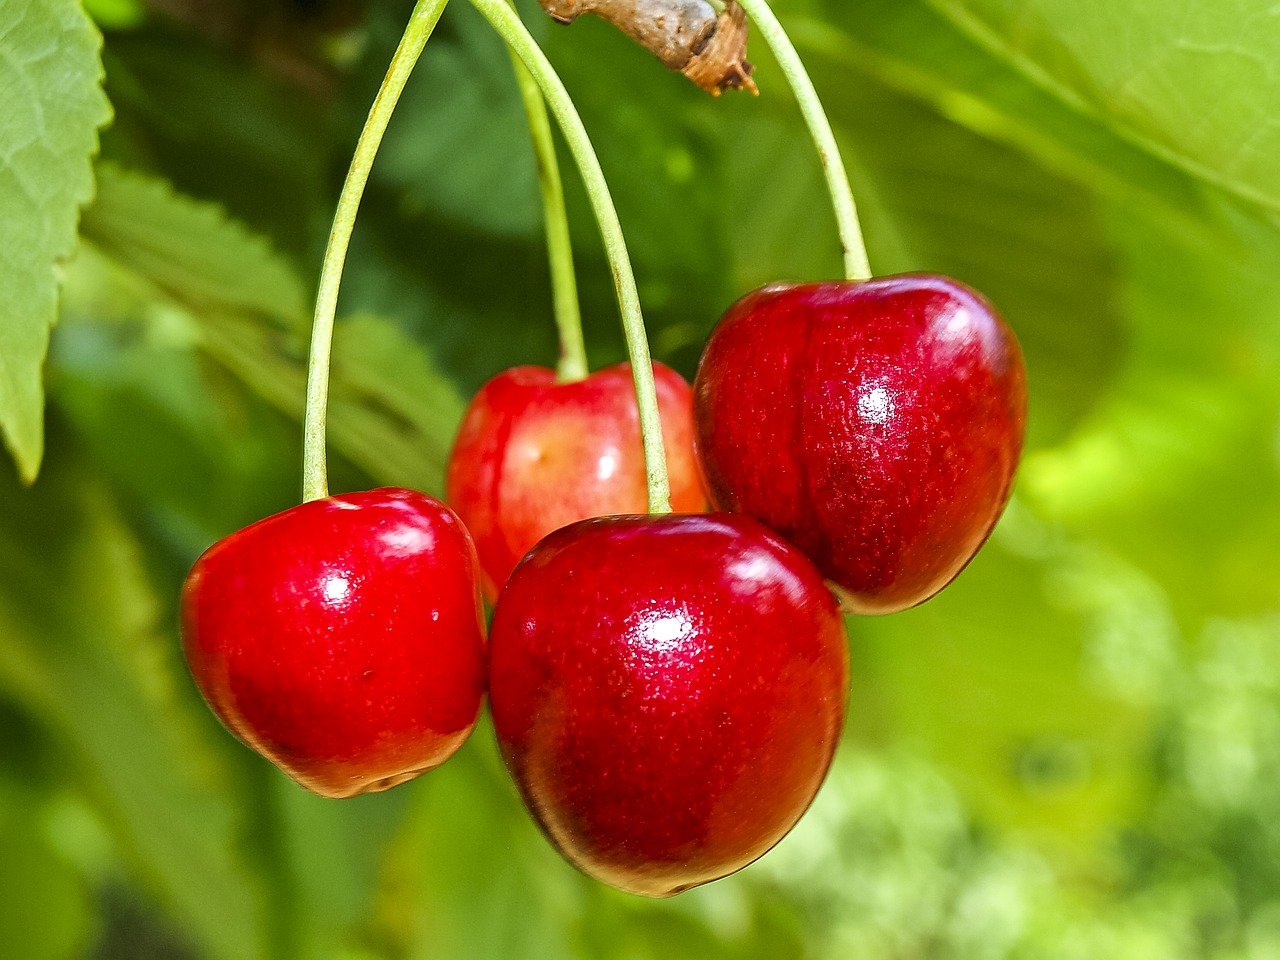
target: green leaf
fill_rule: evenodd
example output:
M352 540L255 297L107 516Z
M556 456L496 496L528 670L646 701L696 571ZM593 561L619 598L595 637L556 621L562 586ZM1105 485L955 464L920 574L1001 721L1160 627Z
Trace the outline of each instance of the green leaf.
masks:
M305 391L306 359L302 341L302 292L296 274L260 237L226 216L220 207L182 196L153 178L104 166L100 198L85 214L84 236L101 252L140 281L160 289L179 309L192 338L259 394L291 417L301 418ZM426 352L387 322L371 316L340 321L335 331L329 407L329 432L332 445L378 481L438 492L443 486L444 465L463 406L455 389L435 369ZM141 320L149 311L135 290L132 317Z
M185 24L182 17L150 16L139 29L111 33L103 54L109 94L118 118L103 140L103 156L130 167L140 167L162 175L190 195L215 197L237 218L269 233L281 249L306 252L328 220L338 189L334 178L344 167L356 135L335 144L332 129L336 112L320 93L327 86L323 75L313 72L310 54L272 46L281 59L263 49L257 58L245 50L227 49L234 31L293 17L282 0L268 0L251 8L220 8ZM296 62L301 72L291 75L288 67ZM228 44L210 42L211 36L221 36ZM360 118L369 105L361 103Z
M952 772L967 798L986 819L1030 831L1061 855L1075 856L1105 838L1109 825L1137 810L1147 774L1138 761L1147 745L1152 719L1144 704L1119 695L1094 666L1109 623L1098 618L1098 610L1133 624L1141 636L1154 631L1164 650L1171 630L1161 596L1139 572L1068 543L1054 543L1039 556L1019 556L996 542L987 546L953 584L927 603L898 615L849 622L855 672L861 663L863 692L855 685L853 730L886 727L905 742L925 748L930 758ZM1081 589L1079 600L1066 594L1061 581L1070 573L1078 579L1099 570L1107 571L1113 592L1103 603Z
M49 406L72 425L79 444L102 473L144 510L177 555L174 566L183 566L218 537L296 502L299 434L296 424L261 400L226 370L196 349L198 338L190 317L125 300L100 278L91 278L97 267L115 266L86 244L68 272L63 319L52 340L48 378ZM124 314L118 322L103 322L114 309Z
M1264 0L1221 0L1212 4L1189 0L1142 0L1121 4L1082 4L1068 0L928 0L935 7L981 43L1068 104L1096 115L1119 133L1190 172L1250 200L1280 211L1280 126L1274 122L1275 92L1280 81L1280 11Z
M1078 111L1020 73L1013 65L975 41L922 0L866 0L857 4L823 0L824 19L794 21L791 31L808 57L819 56L858 76L869 75L896 92L916 98L961 127L1026 153L1063 178L1114 197L1140 197L1147 208L1158 213L1172 229L1203 232L1203 188L1198 181L1122 137L1098 118ZM838 97L843 83L828 92Z
M111 29L129 29L137 26L145 20L146 12L139 0L84 0L84 7L86 11L100 27Z
M357 936L369 925L388 847L397 840L397 831L417 787L358 796L337 804L298 788L293 782L278 776L273 778L273 801L279 809L283 844L273 852L276 869L291 871L295 888L299 949L289 956L331 960L338 955L337 943L356 948ZM353 949L352 958L366 956Z
M338 323L335 329L327 430L332 445L378 482L439 493L443 488L445 462L464 406L459 395L435 369L425 351L386 321L371 316ZM284 339L258 324L227 314L209 313L198 317L205 349L268 401L290 415L301 420L306 380L305 362Z
M514 957L548 960L576 955L567 929L582 913L585 880L544 842L520 804L501 764L491 730L479 728L455 759L416 781L410 788L412 806L400 831L388 846L378 913L381 937L393 955L419 960L497 960ZM496 858L482 854L486 851L502 851Z
M1123 205L1111 214L1112 229L1125 264L1124 310L1132 332L1123 370L1099 407L1064 444L1028 456L1020 480L1027 501L1042 515L1108 541L1165 581L1187 621L1194 626L1206 613L1250 613L1280 602L1280 590L1272 573L1275 543L1280 542L1280 466L1275 439L1280 407L1280 235L1265 225L1248 232L1253 256L1243 263L1232 252L1168 237Z
M50 330L56 318L58 262L74 250L79 209L92 195L93 181L89 159L97 151L97 129L109 119L111 109L100 89L99 35L75 0L10 0L0 7L0 130L0 279L5 292L0 301L0 429L25 481L34 481L43 454L43 397L41 375Z
M112 258L196 309L213 305L259 312L295 329L305 323L307 296L294 268L272 248L268 241L230 218L218 205L186 198L160 178L124 170L108 162L98 167L98 192L93 204L84 210L81 233Z
M81 955L89 929L89 901L85 884L70 864L60 858L50 844L43 822L46 811L37 799L0 781L0 848L6 853L0 860L0 951L3 955L31 960L66 960Z
M404 212L419 215L426 210L449 220L500 234L525 234L538 229L540 213L534 163L524 110L514 81L510 59L503 44L467 4L451 9L445 25L458 31L454 42L443 36L431 44L405 90L395 118L387 132L374 173L378 183L396 188L401 194Z
M331 415L338 444L345 454L377 476L405 478L401 481L430 490L443 489L443 471L465 404L456 389L435 370L429 353L384 319L369 316L347 318L335 329L334 390L335 407ZM395 453L399 463L393 467L388 455Z
M152 590L141 549L101 486L64 461L50 463L44 481L35 490L16 490L12 481L0 481L6 508L0 515L0 575L7 588L0 599L0 683L49 727L74 756L78 775L96 800L131 859L214 958L242 960L263 956L261 890L237 852L237 835L242 826L224 750L226 741L211 721L188 711L189 685L179 664L174 630L159 619L163 609Z
M758 110L743 118L733 139L742 141L728 161L727 204L732 233L751 240L732 249L728 262L731 266L733 289L742 293L771 282L841 276L839 246L830 201L811 141L796 134L793 124L773 111ZM800 231L785 229L795 219L807 225ZM774 170L790 170L792 175L774 181ZM869 199L864 191L860 199L865 214ZM759 189L762 182L770 182L770 189Z

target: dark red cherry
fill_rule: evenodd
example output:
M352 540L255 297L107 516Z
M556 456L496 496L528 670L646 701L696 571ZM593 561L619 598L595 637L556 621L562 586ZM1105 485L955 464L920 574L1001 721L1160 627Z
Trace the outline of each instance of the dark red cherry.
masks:
M803 549L836 588L847 610L862 613L889 613L921 603L951 582L986 540L1008 500L1022 447L1026 412L1026 380L1022 355L1013 334L985 299L957 281L930 275L904 275L866 281L770 286L747 295L728 310L708 340L695 380L696 448L714 506L754 517Z
M456 751L476 723L484 687L484 645L475 554L469 535L457 517L441 501L410 490L387 488L310 501L258 522L219 541L198 559L185 582L181 605L184 648L191 673L214 712L232 732L307 789L326 797L344 797L388 788L439 765Z
M640 513L647 509L647 488L636 402L630 365L620 364L597 371L581 381L557 383L554 371L532 365L510 369L488 381L473 399L464 418L450 458L447 479L447 498L476 539L486 595L493 600L520 558L543 536L574 521L602 515ZM704 511L706 502L693 452L692 395L689 385L676 371L654 362L654 376L669 472L673 510L689 513Z
M819 573L800 552L749 518L731 515L673 516L604 518L576 523L543 539L520 564L499 597L490 633L490 706L502 754L527 806L553 845L583 872L625 891L659 898L725 876L758 859L787 833L809 805L824 778L842 729L848 681L848 659L842 619Z

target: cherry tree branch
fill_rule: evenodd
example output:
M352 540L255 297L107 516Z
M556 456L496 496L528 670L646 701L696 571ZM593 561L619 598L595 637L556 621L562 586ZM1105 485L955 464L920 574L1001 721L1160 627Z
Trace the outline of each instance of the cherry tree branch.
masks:
M708 0L539 0L542 7L556 20L567 24L583 14L593 14L611 23L658 57L668 68L682 72L701 88L716 96L726 89L745 87L755 93L756 87L751 78L752 66L746 59L747 25L744 10L733 0L728 0L724 12L718 15Z

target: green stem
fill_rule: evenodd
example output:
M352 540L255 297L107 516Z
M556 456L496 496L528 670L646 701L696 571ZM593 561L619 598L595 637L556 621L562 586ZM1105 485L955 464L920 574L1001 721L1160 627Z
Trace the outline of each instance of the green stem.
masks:
M532 74L557 121L581 174L602 235L616 290L628 347L638 404L646 467L649 512L666 513L671 511L669 484L650 355L635 281L621 228L602 170L587 133L567 91L551 65L521 21L504 0L470 0L503 38Z
M537 82L516 55L512 52L513 67L526 113L533 146L543 206L545 230L550 269L555 319L559 335L560 355L557 371L557 382L570 382L584 379L589 371L583 334L569 229L561 178L545 101Z
M772 50L793 91L820 158L832 201L844 255L846 279L855 281L868 280L872 275L853 195L832 129L813 85L793 44L765 0L738 0L759 33Z
M325 439L332 336L341 277L357 212L372 165L391 116L408 79L446 5L449 0L418 0L371 108L357 144L339 199L320 274L309 358L303 436L303 500L310 501L328 496Z

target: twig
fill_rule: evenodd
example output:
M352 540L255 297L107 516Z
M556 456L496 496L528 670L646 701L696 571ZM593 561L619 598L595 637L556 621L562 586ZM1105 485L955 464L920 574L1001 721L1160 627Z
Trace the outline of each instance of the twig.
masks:
M583 14L594 14L611 23L658 57L668 68L682 72L705 91L717 96L724 90L744 87L755 93L757 89L751 77L753 67L745 58L748 29L745 14L735 0L729 0L720 16L707 0L539 0L542 7L556 20L567 24Z

